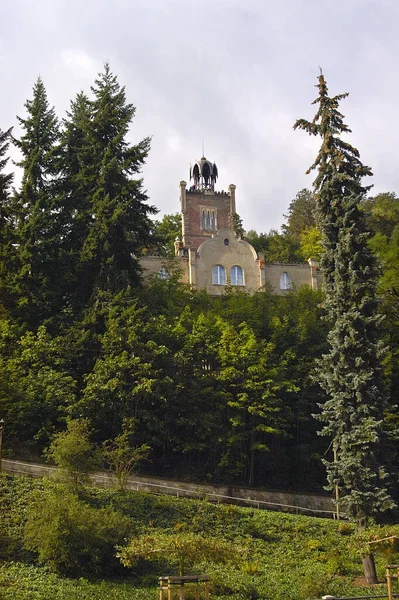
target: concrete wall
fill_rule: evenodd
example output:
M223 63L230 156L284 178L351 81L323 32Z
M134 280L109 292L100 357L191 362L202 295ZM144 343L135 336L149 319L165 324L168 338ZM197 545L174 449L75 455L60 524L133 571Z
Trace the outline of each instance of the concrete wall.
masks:
M244 488L234 486L201 484L175 481L169 479L134 475L129 478L127 489L144 492L192 498L205 498L215 502L228 503L293 513L327 517L334 515L335 508L331 497L327 496L274 491L269 491ZM42 477L51 475L56 469L45 465L2 459L2 467L5 472L18 475L27 475L33 477ZM114 485L114 480L110 474L102 472L92 476L93 483L99 487L110 487Z
M274 293L279 294L287 293L280 289L280 278L283 273L284 272L288 273L292 281L294 290L304 285L312 287L312 270L310 265L306 264L269 263L264 266L266 283L270 284ZM318 272L316 276L319 284L319 275Z
M164 257L152 256L144 256L140 258L140 265L143 270L143 276L148 277L158 275L162 267L179 270L181 274L180 279L182 283L187 284L189 283L188 257L179 256L169 260Z

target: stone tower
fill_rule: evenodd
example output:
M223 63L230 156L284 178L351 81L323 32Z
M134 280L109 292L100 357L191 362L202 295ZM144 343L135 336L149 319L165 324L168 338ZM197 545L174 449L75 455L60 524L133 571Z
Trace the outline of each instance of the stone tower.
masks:
M180 195L182 222L182 240L176 241L176 254L185 249L196 250L202 243L216 234L219 230L228 228L233 230L234 222L233 216L236 211L235 204L235 185L229 185L228 192L220 191L215 191L215 185L218 175L218 170L216 164L209 161L204 156L190 167L190 186L188 190L186 181L180 181Z

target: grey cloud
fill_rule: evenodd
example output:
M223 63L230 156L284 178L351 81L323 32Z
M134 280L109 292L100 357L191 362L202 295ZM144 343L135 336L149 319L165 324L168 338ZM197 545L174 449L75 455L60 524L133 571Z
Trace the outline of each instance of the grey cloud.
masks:
M61 117L77 92L83 88L88 91L98 70L107 59L126 87L128 98L138 107L131 134L133 141L153 134L152 150L143 174L151 201L164 212L178 211L178 182L187 177L189 163L201 154L201 139L205 139L206 154L220 166L220 188L236 182L238 208L247 229L267 230L281 224L288 205L299 189L310 186L314 177L303 174L313 160L318 143L301 132L292 132L292 126L297 117L312 118L318 65L323 66L332 94L348 91L352 94L341 106L353 131L352 143L358 146L363 160L373 168L376 191L399 189L396 161L396 141L398 134L396 99L398 92L396 65L399 43L396 34L399 6L395 0L286 0L280 3L250 0L244 4L237 0L204 0L200 3L187 0L84 0L18 0L8 5L8 25L0 36L0 67L5 94L1 97L0 127L5 128L15 123L15 114L22 114L25 98L30 97L32 84L39 73L43 76L50 99Z

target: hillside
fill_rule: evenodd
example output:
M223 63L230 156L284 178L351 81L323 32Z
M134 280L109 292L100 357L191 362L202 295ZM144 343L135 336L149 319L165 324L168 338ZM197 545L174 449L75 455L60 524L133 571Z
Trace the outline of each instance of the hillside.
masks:
M261 510L211 504L205 501L189 500L135 493L86 489L80 492L78 501L83 512L90 506L94 511L112 510L124 515L132 525L135 536L146 535L157 536L179 532L186 532L233 544L239 555L236 561L222 565L209 561L191 566L190 572L209 573L212 579L212 597L221 599L308 600L328 593L336 595L360 595L369 593L384 593L385 584L376 592L374 588L359 587L362 570L360 555L351 524L342 523L340 527L332 520L267 512ZM31 512L33 499L45 505L53 483L4 476L0 477L2 522L0 532L3 563L0 569L0 597L5 600L84 599L101 600L128 599L149 600L157 597L157 579L160 575L177 573L177 567L172 556L149 561L141 559L132 569L122 569L112 572L82 570L72 578L52 573L48 565L38 566L37 553L25 550L22 543L26 519ZM384 578L384 565L399 560L395 547L390 546L376 556L378 575ZM69 530L63 534L63 543L72 545L75 523L69 522ZM386 536L386 530L381 528L372 535ZM64 496L72 498L71 491L64 491ZM48 521L55 522L49 514Z

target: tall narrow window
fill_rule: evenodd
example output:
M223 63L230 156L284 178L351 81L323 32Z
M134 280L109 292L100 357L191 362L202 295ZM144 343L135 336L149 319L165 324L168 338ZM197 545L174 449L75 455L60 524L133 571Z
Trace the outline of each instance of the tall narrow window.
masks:
M209 231L211 227L210 215L210 212L208 210L207 215L207 220L206 227Z
M206 217L205 212L203 209L202 214L201 225L202 229L206 229Z
M236 265L230 268L230 282L232 286L242 286L244 285L244 281L243 270L240 266Z
M283 290L287 290L292 289L292 280L288 273L284 271L280 277L280 289Z
M214 232L216 229L215 217L215 213L213 210L212 212L211 224L211 228Z
M215 265L212 269L212 283L216 285L225 285L226 283L226 273L225 268L221 265Z

